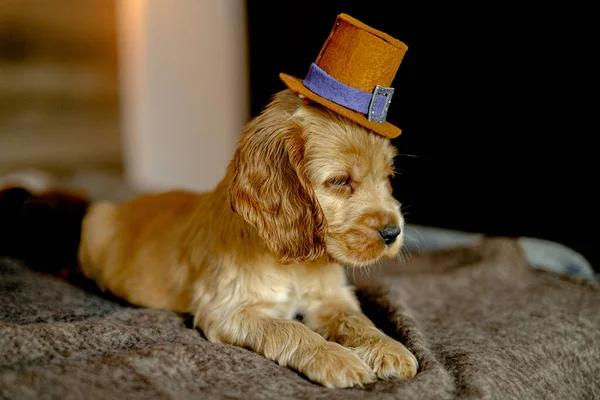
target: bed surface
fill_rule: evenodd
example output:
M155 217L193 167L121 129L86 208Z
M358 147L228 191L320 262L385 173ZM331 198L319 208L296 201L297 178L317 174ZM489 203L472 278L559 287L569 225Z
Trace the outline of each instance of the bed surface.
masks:
M389 262L365 272L349 272L349 279L355 283L364 311L384 331L407 344L420 361L420 371L413 380L380 381L363 389L332 390L315 385L297 374L245 349L227 345L209 343L198 330L192 329L189 316L134 307L90 289L86 290L57 278L36 273L9 259L0 260L0 397L10 399L362 399L600 399L600 289L597 282L531 268L517 240L495 237L466 247L414 253L406 260Z

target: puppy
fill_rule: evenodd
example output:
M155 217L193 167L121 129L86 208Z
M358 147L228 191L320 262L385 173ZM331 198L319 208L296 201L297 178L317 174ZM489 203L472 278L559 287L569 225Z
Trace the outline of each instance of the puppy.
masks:
M193 314L195 324L211 342L232 344L250 349L281 365L296 370L312 381L331 388L362 386L379 378L414 377L418 368L417 360L406 347L383 333L363 313L341 266L360 267L397 255L402 245L403 219L398 201L392 197L391 180L395 150L389 140L321 106L308 104L286 89L276 95L261 114L247 123L225 177L212 192L199 194L186 191L173 191L139 196L121 205L108 202L92 203L83 220L79 256L81 270L100 287L136 305ZM294 318L302 314L302 323Z

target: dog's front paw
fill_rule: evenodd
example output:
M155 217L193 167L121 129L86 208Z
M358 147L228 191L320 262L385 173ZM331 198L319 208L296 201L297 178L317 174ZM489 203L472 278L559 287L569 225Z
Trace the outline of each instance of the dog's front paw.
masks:
M343 388L357 386L361 387L365 384L372 383L378 379L370 367L353 352L336 343L328 342L314 354L306 354L305 360L299 364L299 371L312 381L329 388Z
M378 378L383 379L406 378L411 378L415 376L419 366L416 358L404 345L389 337L383 337L372 340L369 344L354 349L357 354L370 366Z

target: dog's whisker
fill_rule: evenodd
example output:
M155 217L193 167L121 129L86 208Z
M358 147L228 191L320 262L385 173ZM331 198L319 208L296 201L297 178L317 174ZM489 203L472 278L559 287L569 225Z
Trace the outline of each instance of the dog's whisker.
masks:
M416 248L418 253L422 252L421 251L421 249L419 245L419 242L415 240L413 243Z
M420 252L420 250L419 243L420 245L423 241L423 239L419 240L418 238L410 237L406 236L408 237L405 237L405 240L416 247L419 252Z
M400 153L396 155L402 157L407 157L418 158L419 156L417 155L405 153Z
M412 255L407 249L403 248L401 248L401 249L397 255L396 258L399 262L401 265L405 265L409 263L412 259Z
M377 265L380 265L381 261L379 260L374 263L367 266L366 267L364 272L366 276L370 276L371 271L377 267Z
M420 244L425 242L425 238L424 238L422 233L417 230L413 231L411 231L411 233L419 236L419 238L417 238L412 235L406 235L405 238L406 240L412 242L410 243L414 244L417 249L418 252L421 252L421 249L419 245Z
M405 254L407 259L407 263L410 263L412 260L413 255L412 254L408 249L404 249L404 254Z
M351 284L354 284L355 282L354 275L354 271L355 267L350 266L346 266L345 268L344 266L345 273L348 280Z
M400 251L397 256L397 258L399 262L401 265L405 263L405 261L403 251Z
M370 266L371 265L367 265L362 267L361 266L359 273L359 277L362 276L368 275L368 270Z

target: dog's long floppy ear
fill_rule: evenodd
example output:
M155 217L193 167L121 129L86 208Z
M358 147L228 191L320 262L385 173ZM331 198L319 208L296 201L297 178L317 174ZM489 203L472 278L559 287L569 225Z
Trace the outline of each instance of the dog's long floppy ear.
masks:
M320 206L304 171L304 140L302 128L288 119L280 118L271 118L263 114L250 123L239 142L228 173L232 177L229 194L232 209L258 230L258 234L264 239L269 249L276 254L279 262L286 263L302 261L315 261L325 254L325 234L327 225Z

